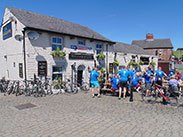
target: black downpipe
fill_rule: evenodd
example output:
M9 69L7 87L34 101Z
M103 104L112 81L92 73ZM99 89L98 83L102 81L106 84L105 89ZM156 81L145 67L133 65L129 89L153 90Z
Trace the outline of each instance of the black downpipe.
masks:
M25 43L25 31L22 31L23 35L23 46L24 60L24 69L25 81L27 81L27 77L26 68L26 56Z

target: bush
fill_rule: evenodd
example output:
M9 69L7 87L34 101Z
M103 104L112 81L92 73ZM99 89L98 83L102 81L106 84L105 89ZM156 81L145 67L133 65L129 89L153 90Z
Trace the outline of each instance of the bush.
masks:
M100 61L105 59L105 56L101 50L100 54L97 55L97 60Z
M156 63L152 61L151 60L150 65L155 66L156 64Z

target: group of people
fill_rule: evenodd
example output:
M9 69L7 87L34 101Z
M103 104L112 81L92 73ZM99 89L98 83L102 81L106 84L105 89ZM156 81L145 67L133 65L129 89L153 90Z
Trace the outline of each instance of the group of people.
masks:
M123 94L123 98L125 99L127 95L128 91L130 91L130 94L133 94L133 90L136 89L137 91L142 83L146 84L145 85L146 91L146 96L149 96L150 91L153 84L155 83L159 85L160 86L162 86L163 82L163 81L165 78L169 79L169 84L173 86L175 90L178 90L178 85L182 85L183 75L178 72L175 75L173 71L171 71L168 76L164 71L163 72L161 67L158 67L158 70L154 71L153 71L151 66L150 66L146 68L145 69L143 73L140 73L135 70L135 68L130 69L130 67L128 66L123 66L121 70L117 74L110 77L110 81L112 85L111 90L114 91L119 91L119 94L118 99L120 100L122 97L122 92ZM90 75L90 82L92 94L93 97L95 97L95 87L97 88L97 92L98 92L97 96L100 97L100 86L98 80L99 77L101 77L101 71L97 72L97 68L93 67L92 69L89 69ZM133 101L133 97L130 96L130 101Z

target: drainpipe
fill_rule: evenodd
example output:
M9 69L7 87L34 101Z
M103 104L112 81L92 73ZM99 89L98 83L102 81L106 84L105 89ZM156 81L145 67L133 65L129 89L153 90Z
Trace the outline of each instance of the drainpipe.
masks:
M107 80L108 79L109 71L108 73L109 69L108 58L108 46L110 45L106 44L106 70L107 74L106 72L107 76Z
M24 69L25 81L27 80L26 66L26 56L25 43L25 30L22 31L23 35L23 46L24 60Z

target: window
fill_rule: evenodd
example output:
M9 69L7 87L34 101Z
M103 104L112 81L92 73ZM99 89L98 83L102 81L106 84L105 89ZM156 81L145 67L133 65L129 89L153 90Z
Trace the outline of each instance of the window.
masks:
M140 57L140 61L141 59L144 63L144 65L149 65L149 57Z
M85 45L85 41L83 40L78 40L78 45Z
M99 54L101 53L102 49L102 45L101 44L97 44L96 47L96 53Z
M162 50L160 50L159 53L160 56L162 54Z
M135 56L132 56L132 62L135 62Z
M13 67L16 67L16 63L14 61L13 63Z
M22 78L23 78L23 64L21 63L19 63L19 77Z
M52 42L52 51L57 50L58 47L61 51L62 49L62 39L57 37L52 37L51 44Z
M155 53L156 57L158 54L158 50L156 50Z
M58 79L62 80L62 67L60 66L53 66L52 80L58 80Z

